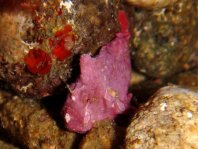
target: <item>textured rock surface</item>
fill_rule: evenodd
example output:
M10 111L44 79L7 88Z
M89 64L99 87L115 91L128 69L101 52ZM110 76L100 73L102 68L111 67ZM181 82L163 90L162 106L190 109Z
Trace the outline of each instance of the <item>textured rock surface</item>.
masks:
M86 134L86 135L83 139L80 145L80 149L112 149L110 148L116 149L120 148L121 149L123 146L123 142L125 133L125 129L117 126L116 125L114 122L106 120L107 121L98 122L100 123L95 124L92 130Z
M0 148L3 149L20 149L20 148L8 143L4 141L0 140Z
M139 7L143 7L149 9L157 8L166 7L166 6L174 4L177 0L126 0L128 4L134 5Z
M198 68L195 69L190 71L183 72L171 78L170 82L175 83L175 84L183 86L193 88L197 88L198 90Z
M198 90L195 91L175 86L169 86L161 89L150 99L148 103L146 103L134 117L131 122L130 126L128 127L125 141L127 149L141 149L146 148L150 149L155 148L159 148L168 149L173 148L177 149L186 148L198 148Z
M133 56L134 64L140 72L144 73L149 76L154 77L165 77L170 76L186 68L187 64L191 59L194 54L195 47L192 45L194 41L193 40L197 38L196 33L197 35L197 23L198 1L180 0L171 6L159 9L149 10L144 9L135 7L134 12L130 15L133 15L132 23L134 24L134 37L133 41L134 47L133 52L132 50Z
M0 91L0 126L12 136L14 141L20 144L26 148L33 149L43 148L44 149L55 148L59 148L70 149L72 146L76 138L76 134L63 130L59 128L55 120L51 116L46 109L42 108L39 104L34 101L30 99L23 99L17 96L13 96L12 94L2 91Z

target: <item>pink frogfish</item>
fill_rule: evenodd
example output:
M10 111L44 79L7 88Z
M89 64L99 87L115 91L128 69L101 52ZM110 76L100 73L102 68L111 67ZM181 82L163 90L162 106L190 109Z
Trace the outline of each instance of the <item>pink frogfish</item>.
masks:
M132 94L128 93L128 89L130 81L131 75L131 67L130 54L128 44L130 37L129 29L129 25L127 17L124 11L119 11L118 15L118 19L120 26L120 32L116 33L116 38L106 45L102 47L98 55L94 57L92 57L88 54L81 55L80 60L80 68L81 72L80 77L77 81L70 86L71 90L64 105L63 110L65 121L66 126L69 130L80 133L84 133L90 130L95 122L100 121L106 119L114 119L117 115L122 113L126 111L130 106L130 102Z

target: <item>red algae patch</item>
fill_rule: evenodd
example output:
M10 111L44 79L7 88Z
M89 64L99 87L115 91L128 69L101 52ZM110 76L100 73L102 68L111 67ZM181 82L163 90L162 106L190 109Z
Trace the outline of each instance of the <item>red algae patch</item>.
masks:
M30 50L28 54L24 57L24 60L27 66L28 70L34 74L46 74L50 71L52 63L51 58L46 52L40 49L34 49Z
M50 38L49 42L51 47L52 47L52 55L54 55L58 60L62 61L70 56L71 56L72 52L71 54L71 49L73 48L75 41L75 37L73 32L72 31L72 26L68 24L63 28L65 29L60 30L55 33L55 37L54 38Z
M49 38L49 44L52 50L50 54L49 54L44 51L40 49L33 49L29 50L29 53L24 57L24 61L29 71L34 74L47 74L50 72L52 63L51 56L52 54L57 60L62 61L71 56L71 49L72 49L74 45L75 39L74 33L72 31L72 26L67 24L63 29L56 32L54 37L53 38Z

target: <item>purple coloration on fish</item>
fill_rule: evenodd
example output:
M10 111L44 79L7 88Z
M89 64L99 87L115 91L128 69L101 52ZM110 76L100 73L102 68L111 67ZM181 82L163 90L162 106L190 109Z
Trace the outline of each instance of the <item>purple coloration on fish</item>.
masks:
M80 77L76 82L71 85L71 92L67 99L63 109L63 114L64 112L66 126L69 130L77 132L82 133L86 132L91 129L94 123L107 118L112 119L118 114L122 113L127 110L130 106L130 102L132 94L128 93L128 89L131 76L131 69L130 54L128 48L128 43L130 38L130 34L128 30L128 21L126 15L124 11L120 11L118 17L119 22L121 27L121 32L117 33L116 37L113 41L106 45L101 48L100 52L97 56L93 57L87 54L83 54L80 59L80 65L81 73Z

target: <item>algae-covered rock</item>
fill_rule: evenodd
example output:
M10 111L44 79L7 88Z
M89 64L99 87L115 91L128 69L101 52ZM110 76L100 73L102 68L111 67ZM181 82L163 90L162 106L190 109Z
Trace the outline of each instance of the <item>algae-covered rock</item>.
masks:
M193 55L194 46L192 46L194 38L198 38L195 35L197 31L196 27L198 22L197 18L198 12L197 14L198 1L181 0L170 6L159 9L150 10L134 7L134 18L132 23L134 24L134 35L133 44L135 49L133 49L133 56L134 64L140 72L144 73L149 76L154 77L165 77L170 76L180 71L186 67L187 63L191 60L191 56Z
M119 8L119 2L115 1L110 1L100 0L96 1L88 0L83 1L79 0L68 1L62 0L58 0L54 1L50 0L18 0L20 1L12 0L8 1L2 0L0 2L0 81L2 80L8 84L12 89L20 95L37 98L45 97L53 94L60 85L67 82L68 78L70 78L72 71L78 63L77 57L84 53L95 54L99 48L109 42L115 37L115 33L119 31L117 17L117 12Z

